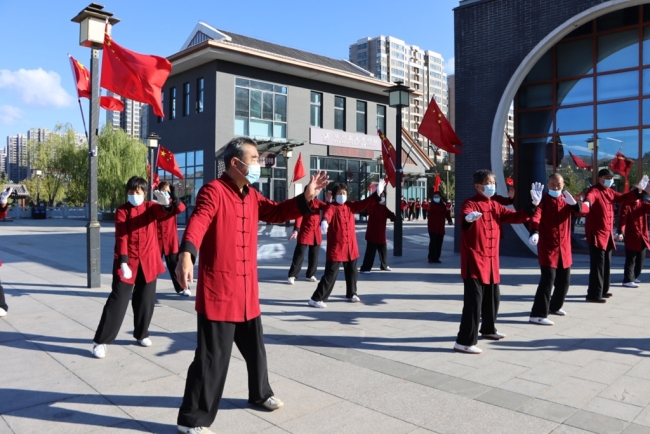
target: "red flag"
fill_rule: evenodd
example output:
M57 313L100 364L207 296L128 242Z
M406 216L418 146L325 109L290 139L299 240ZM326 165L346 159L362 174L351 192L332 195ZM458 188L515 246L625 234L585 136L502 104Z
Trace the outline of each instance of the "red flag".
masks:
M100 106L106 110L123 112L124 108L124 103L119 99L113 97L107 96L100 96Z
M569 154L573 161L575 165L579 168L588 170L592 170L592 167L590 166L581 159L569 151Z
M439 191L439 189L441 182L441 178L439 174L437 172L436 175L434 183L434 189L433 187L434 193Z
M183 176L177 163L174 154L170 151L163 147L159 145L157 161L156 166L166 171L183 180Z
M155 114L160 117L164 117L164 113L161 98L162 87L171 71L171 65L169 61L162 57L150 55L143 55L129 50L115 43L107 33L105 33L100 86L123 97L151 105Z
M432 98L426 112L418 129L418 133L432 141L437 147L450 153L463 153L460 149L456 148L455 145L462 146L462 143L453 130L449 122L439 108L434 98Z
M382 142L382 152L383 162L386 173L387 180L394 188L396 185L396 152L394 147L386 137L381 130L378 130L378 134Z
M90 75L88 70L79 62L70 55L69 56L73 73L78 96L78 98L90 98Z
M506 184L509 186L515 187L514 186L514 180L510 177L509 176L506 180Z
M306 176L306 173L303 165L301 152L300 153L294 167L293 181L291 182L295 182L301 179Z
M614 171L619 173L625 177L628 176L634 162L618 151L615 156L610 163L609 168Z
M156 188L160 182L159 175L156 173L154 173L154 180L152 186L154 188ZM147 163L147 179L150 180L151 167L148 161Z

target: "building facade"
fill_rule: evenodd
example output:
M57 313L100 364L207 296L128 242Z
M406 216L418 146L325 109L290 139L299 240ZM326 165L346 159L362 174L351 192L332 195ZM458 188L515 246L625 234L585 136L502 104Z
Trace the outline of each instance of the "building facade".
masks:
M29 177L28 151L27 146L27 136L23 134L17 134L16 136L7 136L7 148L6 167L8 179L14 182L19 182Z
M424 137L420 137L417 131L431 99L434 98L444 114L448 117L448 96L447 75L444 71L444 60L441 54L430 50L425 50L415 45L409 45L404 41L391 36L379 36L360 39L349 46L349 61L368 71L381 80L391 82L401 81L415 91L411 99L410 108L402 110L403 122L409 133L431 157L434 157L434 145Z
M141 138L141 123L143 111L143 107L145 104L122 97L111 92L107 92L108 96L120 99L124 104L124 109L122 112L106 110L106 122L112 124L114 128L122 128L130 137L137 138Z
M164 119L150 113L148 118L149 130L159 135L163 146L174 152L185 179L178 181L162 170L159 177L179 183L178 192L191 211L199 187L219 176L224 170L221 154L223 146L235 136L249 136L257 140L263 174L255 187L267 197L277 201L299 194L308 181L308 177L292 183L292 175L299 153L307 174L326 169L331 180L346 182L350 189L349 197L354 200L366 197L383 174L380 141L375 129L378 125L393 142L396 133L395 110L388 106L387 90L392 84L376 79L366 71L344 60L337 60L215 29L200 22L185 43L181 51L169 57L174 68L163 90ZM404 149L405 172L413 178L412 192L423 198L427 188L417 183L433 164L419 147L406 142Z
M487 166L496 173L498 194L506 194L504 178L509 173L503 150L503 126L507 121L513 99L514 151L512 157L512 175L517 189L516 206L523 206L529 199L527 193L530 182L546 182L548 175L554 172L562 173L569 192L578 195L595 182L598 169L609 166L619 152L631 164L628 176L617 174L615 188L622 192L643 174L650 172L650 73L650 2L635 0L574 0L463 0L455 10L456 58L456 111L464 115L456 118L456 130L465 145L463 154L458 155L456 188L459 200L474 194L471 173ZM531 253L532 248L526 243L529 234L522 224L506 230L507 247L502 253L516 255ZM585 248L584 231L578 222L574 232L574 249L581 250ZM508 25L495 26L486 20L488 16ZM535 17L535 26L530 25L531 17Z
M0 150L0 177L4 177L7 172L6 162L7 152L6 147L1 149Z

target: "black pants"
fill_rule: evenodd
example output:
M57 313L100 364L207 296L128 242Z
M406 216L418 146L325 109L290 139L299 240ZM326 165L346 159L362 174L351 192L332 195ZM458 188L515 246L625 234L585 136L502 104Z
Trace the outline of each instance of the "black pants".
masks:
M341 262L327 260L325 267L324 274L311 298L313 301L327 301L334 287L341 264ZM346 297L351 298L357 294L357 282L358 278L357 263L357 259L354 260L343 262L345 278L346 280Z
M388 268L387 259L387 244L381 244L373 243L368 241L365 253L364 258L360 271L370 271L373 266L376 252L379 251L380 265L381 269L384 270Z
M113 275L112 291L106 303L93 341L98 344L112 344L116 338L125 316L131 294L133 294L132 305L134 317L134 330L133 335L135 339L141 340L149 336L149 326L154 312L156 285L156 280L146 283L142 268L138 267L135 284L130 284L120 281L117 275Z
M305 251L309 246L308 259L308 265L305 277L310 278L315 275L317 268L320 249L320 245L307 245L297 243L294 252L292 262L289 272L288 277L292 277L297 278L301 270Z
M210 427L215 420L223 392L234 342L245 360L248 374L249 403L261 404L274 394L269 384L266 354L264 344L261 316L244 322L209 321L203 314L197 314L197 346L194 359L188 370L184 395L177 419L179 425L190 427Z
M0 285L0 308L5 309L3 310L8 311L8 306L6 303L4 292L4 290L1 284Z
M493 334L497 331L495 325L498 312L500 297L499 284L483 284L477 279L468 278L464 280L464 303L460 327L456 342L461 345L470 346L474 345L478 342L479 320L482 318L480 334Z
M184 289L180 284L177 279L175 271L178 263L177 258L178 253L173 253L169 255L164 255L163 251L163 255L165 258L166 263L175 291L178 293L182 292Z
M429 246L428 261L439 261L440 259L443 242L444 238L444 234L437 234L429 232L430 241Z
M554 268L547 266L541 266L541 278L536 293L534 302L530 316L535 317L547 318L549 310L554 312L561 309L566 297L570 283L570 268L562 268L558 263L558 268Z
M609 292L610 282L610 272L613 243L610 241L607 250L602 250L592 245L589 246L590 256L590 271L587 298L592 299L598 299L604 296Z
M413 210L409 210L408 219L411 220L415 219L415 211Z
M448 211L447 210L446 215L447 224L453 224L452 218L451 215L451 211Z
M424 210L423 208L422 213L424 221L425 219L426 221L427 217L428 210Z
M639 252L626 249L626 259L624 269L624 283L633 282L640 276L643 266L645 258L646 253L646 249L645 247Z

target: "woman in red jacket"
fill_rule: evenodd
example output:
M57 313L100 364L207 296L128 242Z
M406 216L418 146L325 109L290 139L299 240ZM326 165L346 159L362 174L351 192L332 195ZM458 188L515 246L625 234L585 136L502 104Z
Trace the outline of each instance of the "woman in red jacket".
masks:
M383 271L392 271L387 262L386 220L389 219L394 222L396 215L385 206L386 197L383 194L380 199L380 203L373 204L367 210L368 220L365 237L367 244L366 250L360 272L363 274L369 274L372 268L374 261L376 252L379 251L380 263L380 269Z
M147 183L143 178L134 176L125 184L129 202L117 208L115 216L115 234L116 240L114 258L112 291L105 305L93 342L93 355L98 358L105 357L108 344L112 344L117 336L125 316L129 300L133 294L132 306L134 315L134 337L140 345L147 347L152 345L148 330L154 311L157 276L164 271L159 252L157 228L157 221L167 216L176 207L159 191L154 191L155 201L145 201L145 193L147 189Z
M13 191L12 188L8 188L0 194L0 220L6 217L8 210L8 199ZM0 317L6 316L8 311L8 305L6 304L4 292L2 285L0 283ZM3 264L0 260L0 266Z
M320 227L321 215L320 211L326 210L328 203L315 198L312 201L311 206L313 211L304 217L300 216L295 219L294 228L289 240L297 238L297 241L288 275L288 284L293 285L300 272L305 252L308 247L308 265L306 273L306 280L312 282L317 282L316 273L322 238Z
M322 231L328 233L325 272L316 289L308 303L310 307L321 308L327 307L325 303L332 291L342 262L343 263L346 282L346 296L349 302L359 302L356 285L358 277L358 272L356 263L359 256L356 237L354 214L362 211L380 200L379 196L384 192L385 182L382 178L379 182L376 193L363 200L347 202L347 187L345 183L335 183L332 190L335 201L325 212L321 224Z
M177 258L179 246L178 242L177 223L177 215L185 211L186 207L178 198L173 187L169 182L163 181L158 186L158 190L160 191L176 205L173 212L168 213L167 215L158 221L158 238L161 254L165 259L168 270L176 293L185 296L191 296L191 289L184 289L182 285L178 282L175 271L177 264Z
M424 220L428 219L427 218L428 210L431 204L431 199L424 199L422 203L422 215Z
M433 195L433 202L429 207L428 220L427 224L430 241L429 245L428 262L431 263L441 263L440 258L445 232L445 222L447 210L445 205L442 201L441 192L437 191Z
M650 244L648 236L648 229L647 216L650 211L650 203L638 200L636 202L623 205L619 223L619 230L618 241L625 240L626 261L625 259L623 287L637 288L640 281L638 278L642 270L647 248Z

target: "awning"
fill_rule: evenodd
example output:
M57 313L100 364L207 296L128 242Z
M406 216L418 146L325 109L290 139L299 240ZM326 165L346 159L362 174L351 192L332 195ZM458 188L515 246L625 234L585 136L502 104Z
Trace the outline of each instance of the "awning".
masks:
M20 199L30 197L30 195L25 185L21 184L4 184L3 189L3 191L7 189L8 188L13 188L13 191L10 197L14 199Z
M258 152L274 153L278 153L284 150L290 150L295 147L303 146L306 142L293 139L286 139L266 137L255 136L251 138L256 141L257 145Z

